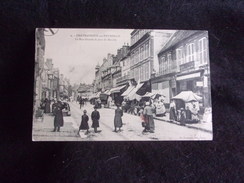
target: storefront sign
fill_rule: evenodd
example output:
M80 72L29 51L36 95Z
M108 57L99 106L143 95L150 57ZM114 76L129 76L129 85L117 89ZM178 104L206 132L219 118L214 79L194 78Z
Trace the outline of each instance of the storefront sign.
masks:
M191 74L180 76L178 76L176 80L179 81L180 80L191 79L192 78L201 77L201 73L199 72Z
M180 70L181 72L184 71L188 70L193 69L195 65L194 62L195 61L190 61L192 62L188 62L184 64L180 65Z
M196 86L201 87L203 87L203 82L201 81L197 81L196 84Z

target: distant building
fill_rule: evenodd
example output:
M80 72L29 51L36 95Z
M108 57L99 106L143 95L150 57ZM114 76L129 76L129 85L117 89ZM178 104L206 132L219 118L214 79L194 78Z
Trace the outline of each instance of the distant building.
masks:
M94 92L98 92L102 90L102 83L101 78L102 74L99 64L97 64L95 68L95 73L94 88Z
M112 78L112 71L111 73L112 68L111 67L113 63L113 55L109 53L108 52L107 58L105 58L104 57L103 62L100 68L102 73L101 76L102 87L102 91L108 90L112 88L113 87Z
M152 89L159 92L161 91L166 97L167 104L171 98L182 91L189 90L203 97L203 106L210 106L210 76L208 44L208 36L207 31L187 31L181 30L174 33L174 34L167 43L158 54L159 62L159 71L156 76L156 77L152 79Z

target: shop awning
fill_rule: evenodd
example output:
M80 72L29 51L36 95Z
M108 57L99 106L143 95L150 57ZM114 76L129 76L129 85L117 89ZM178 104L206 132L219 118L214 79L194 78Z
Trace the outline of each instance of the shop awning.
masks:
M110 90L107 90L102 94L110 95L110 93L111 95Z
M113 93L119 93L121 90L122 89L127 86L125 85L122 86L114 88L113 87L110 91L111 95Z
M197 95L191 91L183 91L171 99L180 99L186 102L195 101L201 101L202 99L203 98Z
M153 98L155 96L153 95L157 95L156 94L149 92L146 93L146 94L142 96L143 98L148 97Z
M136 86L132 86L132 85L127 88L127 90L120 96L127 96L135 87Z
M136 84L138 85L133 89L131 91L127 96L126 98L129 100L134 100L135 98L138 102L141 98L141 96L135 93L143 86L143 83L138 83L140 84Z
M98 98L100 97L101 92L97 92L99 93L96 93L95 97Z

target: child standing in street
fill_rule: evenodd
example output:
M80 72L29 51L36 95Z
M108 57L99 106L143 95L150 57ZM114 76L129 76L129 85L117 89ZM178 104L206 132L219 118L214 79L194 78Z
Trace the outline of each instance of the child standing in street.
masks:
M89 132L89 125L88 124L89 118L87 114L86 115L87 111L85 110L82 112L84 113L81 118L81 122L78 133L79 135L80 130L86 130L86 133L84 134L88 134Z

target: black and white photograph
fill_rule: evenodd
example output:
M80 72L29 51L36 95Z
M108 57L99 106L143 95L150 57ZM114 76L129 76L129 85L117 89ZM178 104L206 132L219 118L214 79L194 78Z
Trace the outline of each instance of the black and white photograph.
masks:
M213 140L211 93L209 48L208 31L200 30L176 30L144 29L77 29L37 28L35 35L35 67L32 141L184 141Z

